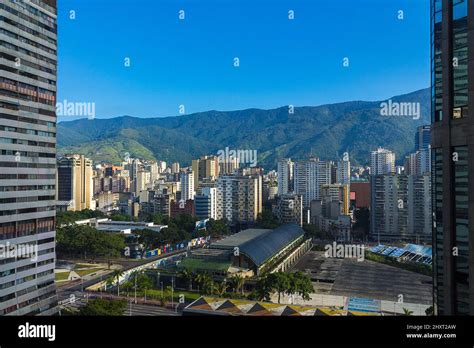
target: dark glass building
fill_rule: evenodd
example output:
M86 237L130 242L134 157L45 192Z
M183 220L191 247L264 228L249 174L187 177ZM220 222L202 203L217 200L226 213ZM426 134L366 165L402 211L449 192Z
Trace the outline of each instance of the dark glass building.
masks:
M432 130L431 137L432 159L433 228L434 276L434 293L435 313L442 315L474 315L474 104L474 0L431 0L431 25L432 103Z

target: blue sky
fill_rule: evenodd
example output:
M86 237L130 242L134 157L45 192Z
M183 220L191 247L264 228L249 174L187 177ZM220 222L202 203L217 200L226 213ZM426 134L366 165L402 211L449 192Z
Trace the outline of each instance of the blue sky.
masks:
M124 0L59 0L59 32L58 101L95 102L97 116L102 118L126 115L141 117L154 117L178 115L179 105L184 105L186 113L210 110L234 110L254 107L268 109L290 104L297 106L317 105L352 100L378 100L424 88L429 86L429 0ZM178 20L179 10L185 10L185 20ZM295 20L288 20L288 10L294 10ZM76 20L69 19L70 10L75 10ZM235 56L240 59L240 67L233 66ZM123 61L130 57L131 66L126 68ZM404 20L397 19L399 9L403 11ZM343 67L344 57L349 58L349 67Z

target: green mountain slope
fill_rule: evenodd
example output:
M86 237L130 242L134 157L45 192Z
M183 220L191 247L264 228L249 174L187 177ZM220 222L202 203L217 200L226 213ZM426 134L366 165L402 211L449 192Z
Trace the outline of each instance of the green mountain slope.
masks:
M344 152L349 152L353 161L363 164L367 163L370 151L379 146L384 146L396 152L397 158L401 159L414 148L414 134L417 126L429 123L430 94L428 88L405 95L391 98L392 102L413 102L421 104L421 119L404 116L380 116L380 101L374 102L355 101L314 107L297 107L291 115L286 107L269 110L251 109L227 112L211 111L176 117L156 118L137 118L126 116L109 119L81 120L59 123L58 128L58 145L60 153L73 152L83 153L98 161L118 162L123 157L123 153L128 152L133 156L179 162L184 165L189 165L191 160L201 155L214 153L226 147L233 149L254 149L258 151L259 164L269 168L275 168L277 159L282 157L305 158L311 154L316 155L323 159L332 159Z

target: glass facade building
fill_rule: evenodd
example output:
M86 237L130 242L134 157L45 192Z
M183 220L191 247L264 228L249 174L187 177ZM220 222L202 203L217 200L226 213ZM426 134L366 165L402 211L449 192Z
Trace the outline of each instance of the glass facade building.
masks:
M431 16L432 122L431 146L432 156L433 247L434 257L434 294L435 312L440 315L474 315L474 114L474 0L431 0Z
M56 0L0 0L0 315L52 315L58 312L54 270L55 266L55 196L56 174L56 116L55 112L56 96L57 41Z

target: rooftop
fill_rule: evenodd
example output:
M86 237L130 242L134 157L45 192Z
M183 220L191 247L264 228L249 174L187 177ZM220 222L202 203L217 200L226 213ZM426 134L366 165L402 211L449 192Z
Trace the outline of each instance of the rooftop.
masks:
M212 243L211 247L218 249L232 249L235 247L239 247L243 244L256 238L259 236L271 231L271 229L246 229L216 242Z

